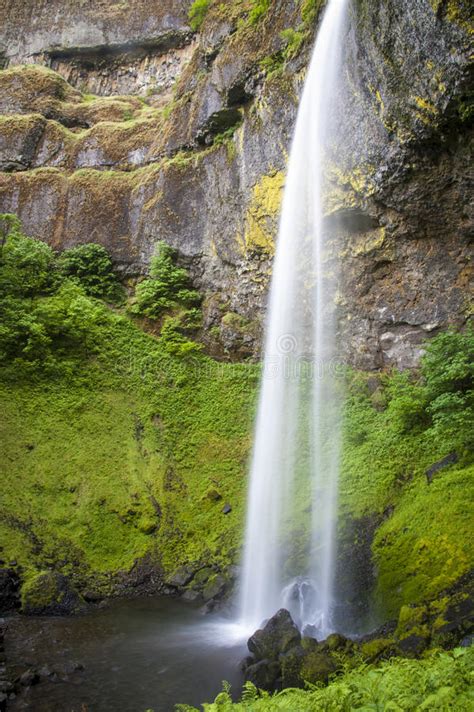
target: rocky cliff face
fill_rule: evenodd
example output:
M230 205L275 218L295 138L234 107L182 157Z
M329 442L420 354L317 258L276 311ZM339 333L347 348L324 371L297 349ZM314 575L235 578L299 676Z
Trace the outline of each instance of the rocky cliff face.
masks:
M187 20L191 2L60 3L33 1L2 5L2 56L0 117L0 210L19 213L26 231L59 247L95 240L107 246L125 277L143 274L158 239L174 245L205 295L206 340L211 353L239 358L258 353L287 156L319 5L315 0L276 0L256 19L251 0L211 4L198 34L192 32ZM469 277L469 143L472 139L472 114L469 109L471 32L467 2L415 0L352 1L344 88L332 107L341 138L328 157L327 224L331 248L327 256L328 275L333 274L336 257L342 266L335 301L345 359L368 370L394 363L404 368L416 364L423 339L451 323L462 324L468 317L467 289Z

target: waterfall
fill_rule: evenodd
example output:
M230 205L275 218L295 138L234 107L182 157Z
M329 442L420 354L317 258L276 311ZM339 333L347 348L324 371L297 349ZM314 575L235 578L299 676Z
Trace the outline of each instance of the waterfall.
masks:
M339 415L337 384L333 375L335 359L334 291L337 275L327 269L323 214L324 163L335 119L336 96L341 69L348 0L329 0L317 37L301 101L291 150L270 293L266 329L265 352L251 466L241 592L241 622L246 629L253 630L282 606L288 608L301 628L320 636L333 631L335 538L339 449Z

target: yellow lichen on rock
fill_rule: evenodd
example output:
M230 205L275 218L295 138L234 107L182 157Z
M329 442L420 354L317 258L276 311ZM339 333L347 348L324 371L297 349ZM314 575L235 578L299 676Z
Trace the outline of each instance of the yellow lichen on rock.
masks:
M268 175L264 175L258 183L254 186L250 203L246 214L244 240L244 248L246 252L256 250L272 255L275 249L275 241L276 223L281 206L285 176L282 170Z
M386 236L386 232L384 226L364 233L356 239L352 241L350 249L352 255L357 257L370 254L370 253L383 247Z
M474 24L472 20L471 8L468 2L461 0L449 0L445 3L441 0L430 0L430 3L436 14L443 12L448 21L457 24L471 35L474 34Z
M419 96L415 96L414 101L419 110L416 115L422 122L428 125L432 123L437 113L438 113L436 108L433 103L428 100L424 98Z

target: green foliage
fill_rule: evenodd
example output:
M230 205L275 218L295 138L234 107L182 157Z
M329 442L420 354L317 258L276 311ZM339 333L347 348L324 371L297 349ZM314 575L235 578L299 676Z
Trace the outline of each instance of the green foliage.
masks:
M431 435L434 439L450 437L458 448L471 449L474 445L474 328L470 327L465 333L449 332L442 334L429 343L425 355L422 360L422 373L427 402L427 408L432 420Z
M51 248L43 242L25 236L21 231L21 224L15 216L3 213L0 217L0 226L4 236L1 248L0 259L0 298L9 295L17 297L28 297L50 291L54 282L54 254Z
M26 571L54 568L74 577L79 588L86 586L89 579L107 595L111 584L107 573L130 569L137 559L148 554L170 572L181 562L203 559L226 566L240 537L250 427L256 383L256 367L217 364L201 355L200 346L188 340L188 334L200 326L201 314L199 307L177 308L165 318L160 339L145 334L127 318L87 295L82 285L60 276L58 269L53 286L26 298L4 291L1 305L5 316L0 333L0 397L5 406L0 424L2 499L0 511L0 536L4 555L17 560ZM186 304L194 303L195 293L189 291L187 273L173 266L170 251L164 248L151 272ZM203 496L214 485L233 506L233 517L220 516L219 505ZM45 287L41 270L30 270L33 288ZM23 244L36 251L36 243L22 236Z
M189 275L185 269L177 267L175 263L176 253L167 243L162 242L158 244L156 255L151 259L150 278L144 280L137 285L134 299L130 308L131 313L156 319L171 309L179 307L191 308L200 303L200 294L191 289Z
M318 18L320 12L323 5L324 0L303 0L301 10L301 14L303 22L307 26L311 26L315 23Z
M220 145L224 144L230 140L234 135L236 131L242 124L241 121L231 126L224 131L216 135L214 139L214 145Z
M195 0L191 6L188 15L189 20L192 31L198 31L204 21L206 15L208 11L210 4L210 0Z
M393 659L378 666L363 665L342 675L334 680L326 687L312 687L308 690L286 689L271 697L264 693L258 696L252 688L246 688L241 702L233 703L228 691L221 692L214 703L203 705L204 712L312 712L318 710L329 712L350 712L355 709L362 712L415 710L419 712L435 710L470 710L474 708L474 692L472 686L472 667L474 663L474 647L463 649L457 649L449 653L435 653L422 660Z
M459 450L470 449L474 444L474 330L470 327L465 333L448 331L429 342L421 362L421 377L415 381L407 374L395 374L389 388L391 395L389 410L401 433L425 431L426 437L436 440L449 438Z
M253 0L251 11L250 11L248 20L251 25L255 25L265 16L271 5L271 0Z
M174 251L161 245L150 269L151 297L144 307L162 318L161 338L146 335L128 318L88 295L81 279L65 278L53 250L21 234L19 223L9 217L0 262L0 368L3 417L0 423L2 498L0 532L5 558L17 559L26 569L57 567L80 578L130 568L141 555L159 556L166 572L188 561L216 562L224 566L234 560L240 543L252 417L259 368L254 365L219 364L205 357L189 338L200 325L201 314L186 271L176 266ZM381 374L375 393L366 374L348 373L339 507L342 538L345 524L363 516L373 518L378 524L372 548L378 572L377 599L383 606L383 615L397 615L401 605L416 602L451 585L472 566L474 551L466 495L474 469L468 450L472 437L472 331L440 335L428 344L419 375ZM460 461L436 474L428 485L426 469L455 449ZM232 504L232 516L220 518L218 501L206 495L212 489ZM159 517L152 501L158 502L163 515ZM308 505L302 493L301 512Z
M344 438L340 491L340 528L344 537L344 522L367 516L381 522L376 532L372 548L378 571L376 596L382 617L396 615L401 605L418 601L429 595L433 597L441 590L448 587L469 570L474 559L474 548L470 534L470 513L465 501L474 469L472 462L472 445L474 414L472 395L472 330L461 333L448 332L428 341L419 374L397 373L381 375L376 392L371 395L367 387L367 375L353 373L348 377L343 434ZM429 485L426 476L427 469L453 451L458 454L459 462L438 472Z
M41 371L50 375L59 375L71 367L72 362L82 358L84 353L92 353L95 349L97 325L106 319L105 307L89 297L87 291L109 292L116 289L118 284L110 268L110 259L102 248L89 250L87 245L75 252L63 262L63 255L59 258L49 246L22 233L20 223L9 216L2 216L3 221L8 220L9 229L3 243L0 260L0 364L4 364L14 378L18 370L30 373ZM86 271L89 263L91 272ZM92 255L93 259L83 259Z
M289 60L298 55L302 47L313 35L314 26L318 18L322 5L322 0L303 0L301 7L301 15L302 21L296 28L290 27L285 29L280 32L280 37L284 44L283 49L270 56L263 58L260 63L261 67L269 77L279 74L284 70L285 65Z
M289 59L297 55L306 38L305 33L300 30L295 30L292 28L287 28L280 33L280 38L285 42L284 57L285 59Z
M285 60L284 53L280 51L273 54L263 58L260 62L260 67L265 73L267 77L275 76L280 75L284 68Z
M77 282L82 285L85 291L89 296L115 302L124 294L114 270L110 256L103 246L93 243L89 243L74 247L63 252L58 259L58 267L63 276Z
M184 357L199 353L203 349L202 345L188 339L185 337L186 323L185 316L178 317L165 316L161 331L161 339L164 347L168 353L178 357Z

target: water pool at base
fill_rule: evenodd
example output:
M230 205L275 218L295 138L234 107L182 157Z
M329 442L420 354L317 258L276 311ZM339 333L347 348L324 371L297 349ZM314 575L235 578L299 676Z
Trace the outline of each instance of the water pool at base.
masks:
M144 712L151 709L155 712L171 712L177 702L200 707L201 702L212 701L221 689L223 680L227 680L238 697L242 681L238 663L247 653L245 634L240 630L217 615L204 615L192 605L168 598L147 598L115 601L85 615L68 618L32 618L16 616L9 619L6 637L6 655L10 673L17 676L29 668L39 669L45 666L57 674L57 678L31 687L8 705L9 712L119 712ZM83 666L83 670L73 668Z

